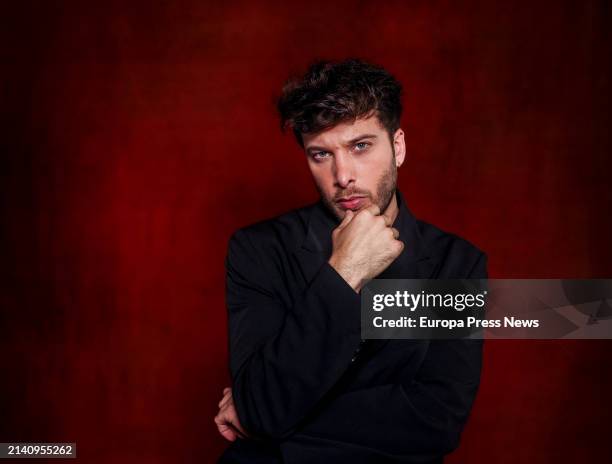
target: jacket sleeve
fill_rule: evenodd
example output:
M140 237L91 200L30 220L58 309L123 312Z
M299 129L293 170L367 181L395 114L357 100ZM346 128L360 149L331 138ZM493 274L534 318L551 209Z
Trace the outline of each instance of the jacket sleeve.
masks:
M226 298L228 313L230 368L233 400L241 425L254 437L279 439L287 436L348 368L351 358L360 342L360 297L328 263L324 262L307 286L291 305L287 305L274 290L273 279L277 276L249 239L248 232L240 229L230 238L226 260Z
M324 407L293 436L292 440L303 441L315 439L342 443L345 447L378 456L397 459L418 460L436 459L457 448L463 428L467 420L479 386L481 367L483 340L457 339L453 340L430 340L425 358L417 373L400 376L401 381L348 392L337 397ZM486 255L481 254L467 278L486 278Z

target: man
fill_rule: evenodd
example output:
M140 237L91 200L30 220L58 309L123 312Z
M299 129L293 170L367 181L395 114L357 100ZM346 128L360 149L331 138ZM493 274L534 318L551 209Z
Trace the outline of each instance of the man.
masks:
M225 388L215 421L221 434L233 443L220 459L219 463L327 463L442 462L443 456L457 447L479 385L482 342L471 340L360 340L360 289L372 278L486 278L486 255L466 241L413 218L397 185L397 171L407 155L401 126L401 85L385 70L359 60L314 63L302 78L289 81L277 103L283 128L291 128L304 153L321 198L320 202L235 231L229 241L226 263L230 353L231 388Z

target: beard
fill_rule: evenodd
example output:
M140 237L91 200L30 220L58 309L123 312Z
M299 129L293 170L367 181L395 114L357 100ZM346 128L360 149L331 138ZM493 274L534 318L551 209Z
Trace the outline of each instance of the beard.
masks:
M333 198L328 198L323 192L319 185L315 184L317 189L323 202L327 208L337 219L342 220L346 212L337 207L337 203L333 200L343 197L347 197L353 195L363 195L370 199L370 203L378 205L382 215L385 213L396 191L397 175L397 167L395 163L395 151L393 148L393 154L390 165L381 176L377 183L375 196L371 196L373 192L355 189L337 192Z

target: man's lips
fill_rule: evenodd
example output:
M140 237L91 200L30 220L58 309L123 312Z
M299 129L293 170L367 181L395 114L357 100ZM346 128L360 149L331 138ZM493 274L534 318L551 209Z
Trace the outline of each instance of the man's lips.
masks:
M362 196L352 196L341 199L337 200L337 202L341 208L346 209L358 209L365 201L366 197Z

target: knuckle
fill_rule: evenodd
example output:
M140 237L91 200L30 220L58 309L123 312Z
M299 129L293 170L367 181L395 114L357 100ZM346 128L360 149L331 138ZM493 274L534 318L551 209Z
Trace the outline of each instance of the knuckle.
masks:
M357 213L351 222L360 223L365 219L363 218L369 217L371 214L367 209L366 210L362 210Z

